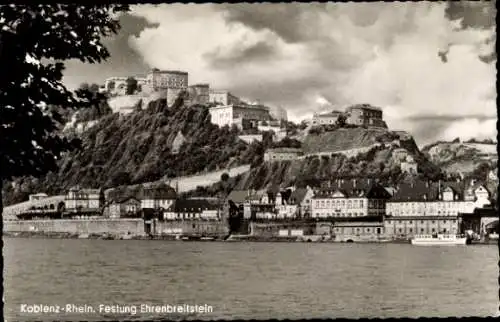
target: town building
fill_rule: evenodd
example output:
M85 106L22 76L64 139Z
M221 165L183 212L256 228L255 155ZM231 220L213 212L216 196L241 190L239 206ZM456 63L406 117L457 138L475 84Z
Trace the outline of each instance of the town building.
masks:
M158 186L143 188L141 194L140 201L141 199L141 209L166 209L170 207L177 198L177 194L175 189L163 183Z
M177 199L163 212L163 220L200 220L198 219L207 220L220 220L219 212L219 208L217 204L204 199Z
M141 208L141 201L134 197L130 196L128 197L122 198L114 200L109 204L109 208L108 213L110 218L133 217L137 217L138 214Z
M356 105L350 106L346 109L347 116L346 123L361 126L387 128L387 126L383 120L383 113L381 109L377 107L372 106L368 104L360 104Z
M47 198L48 196L47 194L43 193L38 193L36 194L30 194L29 197L29 201L35 201Z
M180 93L186 91L188 87L188 73L183 71L165 70L153 69L147 74L146 79L145 92L156 92L161 91L166 93L167 104L170 106L174 103Z
M205 104L209 103L209 95L210 93L209 84L193 84L195 85L190 85L188 88L188 99L191 104L197 103L198 104Z
M401 170L402 173L417 174L418 170L418 166L417 161L416 163L411 155L407 155L405 159L405 161L400 162L400 166Z
M211 122L221 127L226 125L230 127L234 124L240 129L244 129L246 126L244 125L245 121L251 121L256 124L251 127L256 127L258 121L269 121L270 116L268 107L262 106L245 105L241 104L237 105L231 104L233 105L220 105L210 108Z
M408 238L416 234L428 234L444 232L457 233L458 229L458 213L471 213L476 208L489 204L489 193L483 185L474 183L467 185L462 182L434 182L415 180L399 184L397 190L391 200L387 203L386 218L384 222L386 233L394 237L404 238Z
M303 153L301 149L293 148L273 148L267 150L264 155L264 161L267 162L281 161L294 160L298 159L299 157L303 155Z
M383 218L386 209L385 205L390 195L383 187L376 183L371 179L362 179L361 178L348 180L340 179L328 183L328 187L321 188L314 191L314 196L311 201L311 218L351 218L374 217Z
M314 190L308 186L304 188L297 188L292 191L290 198L290 204L297 205L298 209L298 213L299 217L305 217L303 216L309 217L311 212L311 201L314 196Z
M126 93L127 83L127 79L130 77L110 77L105 80L104 89L107 92L119 95L125 95ZM142 77L133 77L137 82L138 87L141 88L147 84L147 82L146 78Z
M339 116L343 114L341 111L335 111L335 110L328 113L318 114L320 113L314 113L312 120L312 124L313 126L322 125L332 125L336 124L337 121Z
M247 135L239 135L238 138L248 144L252 144L254 141L261 142L262 142L263 138L263 135L261 134L249 134Z
M222 90L210 90L209 93L209 103L213 103L213 104L226 106L231 105L237 105L242 103L242 101L237 97L230 93L230 92Z
M104 206L104 194L102 189L83 189L78 186L76 186L69 189L65 197L64 203L65 203L65 212L82 213L99 213L102 206Z
M392 151L392 155L393 159L397 162L404 162L409 154L408 150L407 150L404 148L396 148Z

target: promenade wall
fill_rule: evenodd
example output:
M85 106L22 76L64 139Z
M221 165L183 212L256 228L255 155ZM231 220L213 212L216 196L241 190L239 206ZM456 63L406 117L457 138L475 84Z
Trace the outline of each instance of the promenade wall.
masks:
M218 221L196 220L187 220L183 221L154 221L152 232L156 235L173 235L177 234L186 235L193 235L216 236L224 236L229 233L228 224L224 221Z
M4 232L36 232L59 233L90 234L100 234L104 233L115 234L121 234L144 235L144 221L141 219L118 219L114 220L110 219L74 220L35 220L3 221L3 228Z

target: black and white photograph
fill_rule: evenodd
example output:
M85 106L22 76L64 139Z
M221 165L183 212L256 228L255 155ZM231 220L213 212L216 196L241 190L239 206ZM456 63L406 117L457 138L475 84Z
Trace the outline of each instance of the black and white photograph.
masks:
M0 213L2 217L3 321L102 321L225 320L500 317L496 62L496 1L447 1L373 2L88 3L0 4Z

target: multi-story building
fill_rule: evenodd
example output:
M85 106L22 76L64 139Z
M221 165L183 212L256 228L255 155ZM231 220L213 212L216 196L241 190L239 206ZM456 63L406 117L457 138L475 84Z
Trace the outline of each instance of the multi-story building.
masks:
M353 179L349 180L340 179L329 183L327 187L320 188L314 191L314 196L311 201L311 218L349 218L378 217L382 218L385 214L385 206L387 201L391 196L383 187L376 183L371 179Z
M120 95L125 95L126 93L127 83L127 79L130 77L110 77L105 80L104 89L104 90L108 92L113 93ZM142 77L132 77L137 80L137 84L141 88L147 84L147 82L146 78Z
M312 124L313 126L322 125L326 125L330 124L332 125L336 124L337 121L339 116L343 114L341 111L333 111L331 112L322 114L316 113L313 116L312 120Z
M400 162L400 167L402 172L404 173L417 174L418 170L418 166L417 161L416 163L411 155L407 155L405 161Z
M311 201L314 196L314 190L308 186L304 188L298 188L294 190L291 194L290 199L290 203L298 206L299 217L310 216L311 210Z
M217 106L210 108L211 120L212 123L217 125L220 127L227 125L230 127L234 124L239 127L243 127L244 121L252 121L257 124L260 121L267 121L270 119L269 108L264 106L244 105L233 105L223 105Z
M141 201L134 197L130 196L121 199L113 200L109 205L109 217L112 218L129 217L133 217L137 216L141 207Z
M209 88L209 84L196 84L194 85L190 85L188 89L190 103L192 103L205 104L209 102L209 96L210 92Z
M145 92L155 92L159 91L166 92L167 103L169 106L173 104L180 93L187 90L188 86L188 73L183 71L165 70L154 69L147 74L146 79Z
M218 205L207 200L203 199L177 199L164 211L163 216L163 220L197 220L201 219L208 220L219 220L220 218Z
M347 117L346 123L360 126L379 127L383 128L387 128L387 126L383 120L383 113L381 109L377 107L372 106L368 104L360 104L356 105L350 106L346 109Z
M170 207L177 198L177 194L175 189L165 184L161 184L161 185L154 187L143 188L141 195L141 209L166 209Z
M386 218L384 222L386 233L394 237L399 237L408 238L416 234L428 234L444 232L454 233L458 233L458 213L471 213L476 208L482 207L490 203L488 190L481 184L466 184L462 182L434 182L414 180L411 182L403 183L397 186L397 190L392 199L387 203Z
M221 105L225 106L230 105L237 105L242 103L240 99L229 92L228 91L220 90L210 90L209 93L209 102L217 105Z
M304 153L300 150L302 149L292 148L273 148L267 150L264 155L264 161L267 162L279 161L294 160L300 157Z
M78 186L70 188L68 192L65 197L65 208L66 212L93 212L98 213L100 209L104 204L104 192L100 189L83 189Z

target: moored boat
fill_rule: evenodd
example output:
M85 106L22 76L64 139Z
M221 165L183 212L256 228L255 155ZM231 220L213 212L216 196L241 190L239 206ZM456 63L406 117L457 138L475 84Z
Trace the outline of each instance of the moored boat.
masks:
M414 245L428 246L439 245L466 245L467 237L460 237L455 235L449 234L434 234L432 235L415 235L413 239L411 239L411 244Z

